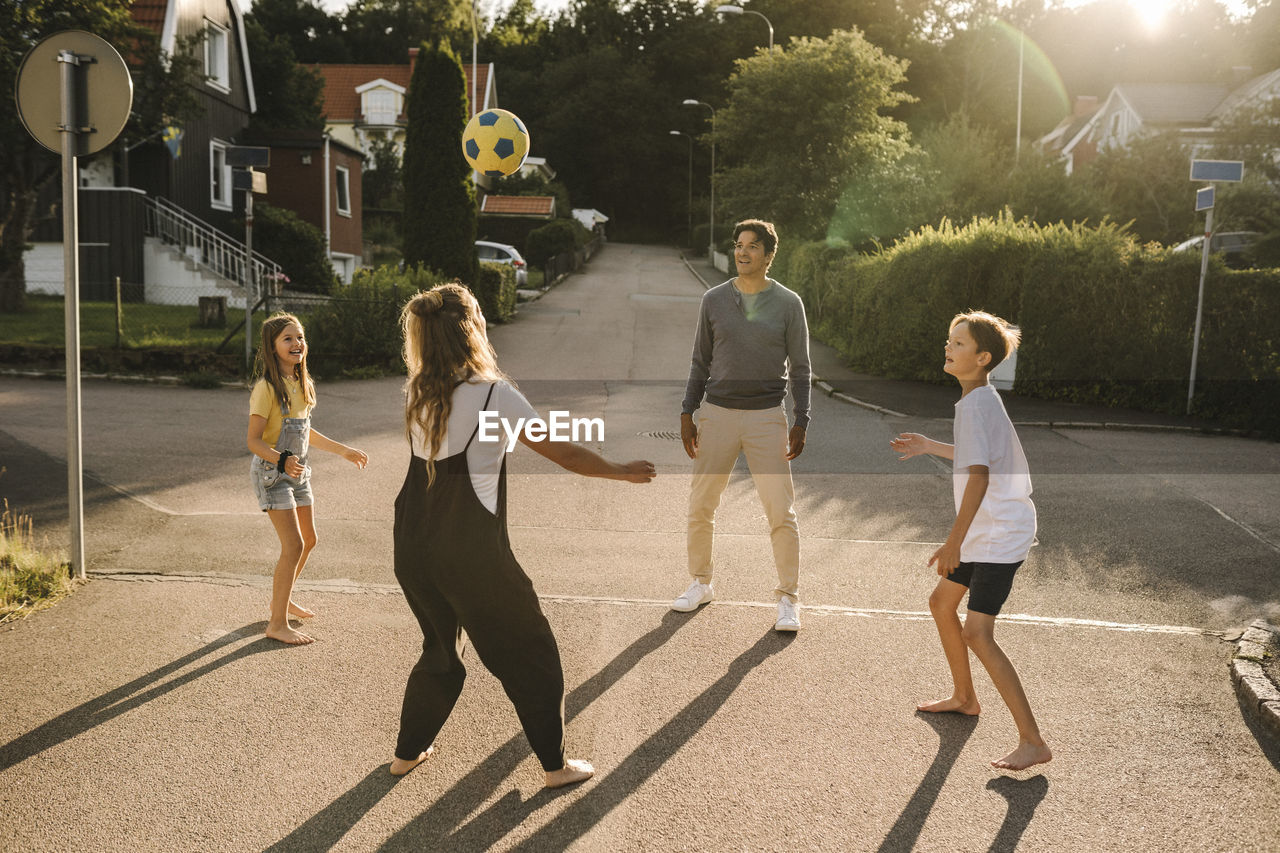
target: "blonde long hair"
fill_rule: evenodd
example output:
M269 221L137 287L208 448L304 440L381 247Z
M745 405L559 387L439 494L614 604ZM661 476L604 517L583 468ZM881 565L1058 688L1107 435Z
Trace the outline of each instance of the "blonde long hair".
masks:
M406 434L411 442L415 425L426 439L428 483L435 481L434 461L447 428L454 389L460 382L476 379L494 381L507 378L497 365L496 356L487 336L483 315L475 296L459 282L439 285L412 297L402 310L401 325L404 339L403 356L408 369L408 378L405 384L405 414Z
M306 356L309 350L305 343L305 329L296 315L284 312L276 312L263 321L255 367L255 375L265 380L270 385L279 404L282 415L289 411L289 394L275 352L276 340L289 324L295 324L304 337L303 358L293 371L293 378L299 381L304 401L308 407L314 407L316 400L314 385L307 366Z

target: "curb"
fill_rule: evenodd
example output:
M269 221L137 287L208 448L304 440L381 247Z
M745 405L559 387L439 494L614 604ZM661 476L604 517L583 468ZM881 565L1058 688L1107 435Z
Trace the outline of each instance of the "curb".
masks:
M1277 634L1280 630L1262 619L1254 621L1236 642L1236 651L1230 664L1230 673L1240 705L1259 723L1261 728L1280 741L1280 689L1271 680L1262 666L1263 659L1273 654L1277 646Z
M1086 429L1220 435L1251 438L1257 436L1251 430L1189 426L1185 425L1140 424L1120 422L1031 421L1013 421L1015 427L1040 427L1052 429ZM836 389L828 382L814 374L810 383L829 397L890 417L909 418L914 416L889 409L857 398ZM682 251L681 260L692 275L708 290L711 286ZM951 418L927 418L928 420L949 421Z
M182 377L162 375L158 376L135 374L99 373L80 372L80 379L114 381L138 384L150 384L172 386L183 386L187 384ZM40 370L0 368L0 377L58 380L66 379L65 369ZM250 387L245 381L220 381L220 386L224 388L236 388L245 389Z

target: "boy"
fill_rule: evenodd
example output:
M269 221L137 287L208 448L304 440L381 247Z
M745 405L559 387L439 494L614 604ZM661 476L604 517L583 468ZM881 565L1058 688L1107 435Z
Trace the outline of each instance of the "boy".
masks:
M1009 593L1015 573L1033 544L1037 517L1030 496L1032 489L1025 455L999 396L989 382L989 373L1020 341L1020 332L1001 319L982 311L958 314L951 322L943 370L959 380L963 394L955 407L954 446L911 433L901 434L890 443L902 460L927 453L953 460L953 489L957 515L947 540L928 560L942 578L928 600L955 686L951 698L918 704L918 711L977 715L980 710L969 670L968 649L979 658L1012 714L1019 733L1019 744L1011 753L990 763L996 768L1018 770L1050 761L1053 755L1041 735L1016 670L994 639L994 622ZM970 597L963 627L956 609L967 591Z

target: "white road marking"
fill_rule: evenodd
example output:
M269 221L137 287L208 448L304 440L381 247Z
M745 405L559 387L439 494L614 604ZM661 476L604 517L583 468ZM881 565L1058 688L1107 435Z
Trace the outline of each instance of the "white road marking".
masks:
M1072 627L1134 633L1169 634L1221 637L1223 632L1196 627L1137 623L1126 623L1068 617L1056 617L1025 614L1002 614L998 618L1002 623L1049 627ZM133 573L121 571L90 571L89 576L95 579L140 582L170 582L205 583L226 586L248 586L270 588L271 577L247 575L182 575L163 573ZM802 604L802 613L807 614L912 621L929 621L933 618L929 612L827 605ZM399 585L356 582L347 578L325 581L300 581L295 584L295 590L321 593L399 595L401 591ZM551 593L538 595L541 601L559 603L658 608L668 609L670 600L605 596L564 595ZM728 607L773 610L777 605L772 602L742 601L717 599L706 606L719 608Z
M242 511L177 511L164 506L146 497L138 495L123 487L109 481L99 475L86 471L83 476L114 491L127 498L134 500L155 511L166 515L179 517L214 516L254 516L261 514Z

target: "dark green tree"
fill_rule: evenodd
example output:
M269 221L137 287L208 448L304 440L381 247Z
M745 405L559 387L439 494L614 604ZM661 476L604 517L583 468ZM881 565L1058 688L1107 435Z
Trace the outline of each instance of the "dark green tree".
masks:
M855 174L876 164L895 161L908 151L905 125L885 113L910 97L898 89L905 76L905 63L873 46L857 31L836 31L827 39L796 39L784 51L740 61L731 82L730 103L716 114L716 136L723 165L717 184L720 222L753 215L772 220L794 240L824 237L838 201Z
M403 210L403 170L399 154L393 141L385 137L378 137L373 141L371 155L362 176L362 193L365 209Z
M408 63L407 46L444 39L456 51L470 50L472 31L471 0L356 0L343 19L344 32L354 63Z
M403 162L406 203L403 218L403 247L406 264L425 267L469 283L474 281L476 217L476 204L469 166L461 154L461 138L468 119L468 98L462 66L457 56L445 42L431 46L423 45L410 84L407 103L408 122Z
M328 15L314 0L254 0L248 19L258 22L268 34L288 43L296 60L302 63L349 63L353 61L340 17ZM259 76L255 67L255 83Z
M199 113L199 104L188 84L197 66L194 55L184 52L174 57L162 57L155 32L134 23L129 11L130 0L80 0L74 4L61 0L0 0L0 91L12 99L20 64L29 50L44 37L63 30L80 29L98 34L118 49L131 66L135 84L132 116L121 138L145 139L167 124L178 123ZM12 102L0 112L0 313L20 311L25 305L25 250L34 219L37 193L60 174L60 158L39 145L23 127Z
M269 33L259 21L251 18L246 22L246 34L253 69L257 110L250 120L252 130L297 129L320 130L324 128L323 107L324 81L316 70L298 64L288 40Z
M1198 216L1194 210L1194 186L1188 179L1190 153L1175 133L1163 133L1134 140L1124 149L1111 149L1104 152L1083 170L1080 176L1105 202L1104 210L1111 220L1121 223L1131 222L1132 231L1142 240L1174 244L1196 233Z

